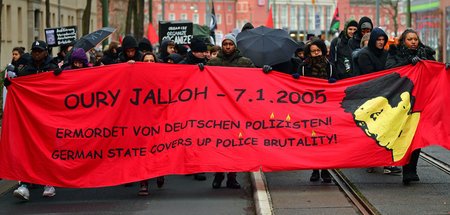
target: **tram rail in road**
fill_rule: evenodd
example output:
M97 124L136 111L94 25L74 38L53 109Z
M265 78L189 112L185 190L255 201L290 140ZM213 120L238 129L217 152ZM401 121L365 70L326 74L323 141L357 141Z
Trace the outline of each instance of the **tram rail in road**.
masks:
M343 174L340 170L332 169L334 170L329 170L330 173L332 177L333 177L336 184L345 194L360 212L364 215L375 215L380 214L366 199L362 197L362 195L351 183Z
M444 172L450 175L450 165L428 154L424 152L421 152L420 154L420 158L421 158L432 165Z

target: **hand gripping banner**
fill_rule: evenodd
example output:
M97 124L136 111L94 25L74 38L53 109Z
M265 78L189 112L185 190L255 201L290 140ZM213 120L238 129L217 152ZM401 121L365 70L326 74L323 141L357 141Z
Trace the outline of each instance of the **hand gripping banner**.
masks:
M303 77L297 80L288 75L276 72L264 74L261 69L216 67L206 66L202 72L198 66L142 63L115 65L67 71L56 77L52 72L13 79L9 87L1 133L0 156L0 178L66 187L95 187L115 185L170 174L187 174L201 172L262 171L282 171L287 170L349 168L407 164L412 150L430 145L440 145L450 150L450 114L446 111L450 104L450 71L446 71L442 63L423 61L415 66L407 66L344 80L330 84L325 80Z

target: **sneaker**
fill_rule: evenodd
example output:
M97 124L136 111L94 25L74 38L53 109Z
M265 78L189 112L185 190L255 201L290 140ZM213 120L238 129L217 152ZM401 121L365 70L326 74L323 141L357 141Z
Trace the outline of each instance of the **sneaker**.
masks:
M140 189L138 193L139 196L147 196L149 195L148 186L148 181L144 180L146 181L141 181L140 185Z
M43 195L42 193L43 197L50 197L55 196L56 192L55 193L55 188L52 186L46 185L44 188Z
M313 170L312 174L310 178L310 180L311 182L318 181L320 178L319 170Z
M29 192L28 188L24 185L23 185L19 187L15 190L14 189L13 196L22 200L29 200Z
M387 167L384 167L384 169L383 173L386 174L397 173L401 173L402 171L401 169L395 166L391 166Z

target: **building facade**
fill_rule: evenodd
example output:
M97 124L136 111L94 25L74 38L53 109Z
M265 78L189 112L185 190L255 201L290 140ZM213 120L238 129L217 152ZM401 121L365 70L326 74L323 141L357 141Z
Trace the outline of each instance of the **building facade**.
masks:
M73 1L69 0L61 0L60 11L60 18L58 11L59 7L58 0L50 0L50 26L46 26L45 19L46 15L45 8L45 0L4 0L2 6L2 14L1 18L2 26L2 36L1 41L2 45L1 54L1 68L4 68L12 59L12 49L15 47L24 47L26 52L30 52L31 45L36 39L45 40L44 30L47 28L51 28L67 26L77 26L78 30L78 38L81 37L82 21L82 17L86 4L86 0ZM92 7L90 25L90 30L91 32L97 29L97 2L92 0ZM57 48L52 55L56 55Z

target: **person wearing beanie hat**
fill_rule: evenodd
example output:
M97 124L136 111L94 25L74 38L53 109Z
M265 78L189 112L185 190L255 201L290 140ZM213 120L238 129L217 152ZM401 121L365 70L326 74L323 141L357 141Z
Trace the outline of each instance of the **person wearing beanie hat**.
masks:
M351 69L347 71L345 63L347 59L350 66L351 62L353 50L349 46L349 41L354 35L357 30L358 23L354 19L350 19L346 21L344 26L344 30L340 32L339 36L333 39L331 43L329 56L329 60L332 65L336 68L335 72L338 79L343 79L355 76L357 75L353 74Z
M236 47L237 46L236 39L234 35L230 33L231 34L226 34L222 43L222 48L217 55L217 56L209 60L207 65L214 66L237 67L255 67L252 61L248 58L244 57ZM236 172L228 172L227 177L226 187L229 188L234 189L238 189L242 188L236 179ZM220 188L223 181L226 175L222 172L216 172L212 185L213 188L216 189Z
M352 50L354 50L358 48L360 48L360 44L362 37L366 34L371 32L373 28L373 25L372 20L368 17L362 17L359 22L358 25L358 29L357 31L349 41L349 45Z
M208 61L208 65L215 66L240 67L255 67L252 61L248 58L244 57L241 53L237 48L236 38L235 38L234 34L230 33L226 34L222 42L222 48L219 52L217 56Z
M138 45L136 40L134 36L130 35L128 35L123 39L122 46L123 50L119 55L119 62L127 62L131 64L132 64L137 61L141 61L142 57L142 53L138 50Z
M249 22L248 22L242 27L241 32L248 30L254 29L254 26Z
M188 49L185 45L179 44L175 44L175 53L179 54L183 59L186 55L188 51Z
M153 52L153 48L151 42L146 38L144 37L139 41L138 46L139 51L140 51L144 54L149 52Z
M205 42L202 38L198 37L194 37L191 39L190 50L185 57L179 64L185 64L194 65L201 64L206 65L207 61L206 57L207 47ZM195 173L194 176L196 175Z
M63 70L77 69L81 68L85 68L90 67L86 53L83 48L75 48L72 53L70 57L69 62L70 65L64 68Z

